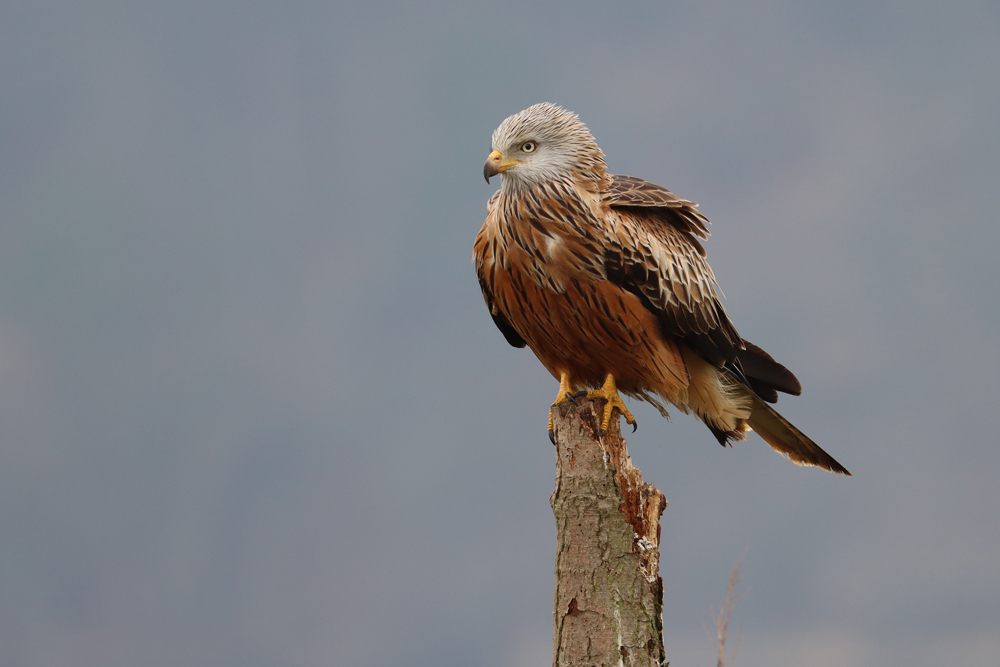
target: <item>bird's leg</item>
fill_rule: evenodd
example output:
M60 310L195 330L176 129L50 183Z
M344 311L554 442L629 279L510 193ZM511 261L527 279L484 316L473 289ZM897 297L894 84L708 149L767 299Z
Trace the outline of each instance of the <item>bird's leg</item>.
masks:
M561 403L572 399L570 392L571 388L569 380L569 374L563 370L560 374L560 384L558 393L556 399L550 408L548 422L548 432L551 443L555 444L553 423L552 408Z
M609 373L606 378L604 385L598 390L592 390L587 392L587 399L597 398L601 398L607 401L601 423L600 431L602 435L605 433L610 423L614 408L618 408L628 423L633 426L633 433L637 426L636 420L625 405L617 390L617 387L613 375Z

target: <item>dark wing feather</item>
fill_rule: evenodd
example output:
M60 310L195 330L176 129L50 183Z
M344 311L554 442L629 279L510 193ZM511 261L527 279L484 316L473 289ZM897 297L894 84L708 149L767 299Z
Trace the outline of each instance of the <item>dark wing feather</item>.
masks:
M744 349L737 351L737 366L745 377L750 388L763 400L773 403L777 401L777 391L795 395L801 395L801 385L795 376L785 367L773 359L766 351L744 339Z
M493 297L481 276L479 280L483 295L492 318L494 322L505 338L510 345L516 348L525 348L526 342L507 320L494 308Z
M636 209L611 211L620 224L615 224L604 249L604 264L608 280L639 297L648 310L657 316L664 334L684 341L708 361L719 368L733 362L743 342L718 298L712 271L692 242L692 237L671 226L659 224L652 214Z
M654 210L657 218L677 228L681 231L705 239L710 235L707 218L697 210L697 205L678 196L666 189L638 178L622 175L611 175L611 182L602 192L602 200L610 206L617 208L638 208ZM699 242L693 241L701 255L706 256Z

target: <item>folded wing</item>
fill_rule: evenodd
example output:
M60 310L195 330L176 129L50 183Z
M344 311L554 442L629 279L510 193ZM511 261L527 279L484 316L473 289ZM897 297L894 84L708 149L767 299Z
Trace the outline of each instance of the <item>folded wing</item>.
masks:
M719 299L715 277L705 258L706 253L696 237L706 239L709 235L707 218L696 209L697 205L659 186L634 177L614 175L602 198L612 211L605 260L608 279L639 296L648 309L656 315L664 332L681 340L716 367L728 369L763 400L775 402L779 391L798 395L802 389L795 376L761 349L740 337Z

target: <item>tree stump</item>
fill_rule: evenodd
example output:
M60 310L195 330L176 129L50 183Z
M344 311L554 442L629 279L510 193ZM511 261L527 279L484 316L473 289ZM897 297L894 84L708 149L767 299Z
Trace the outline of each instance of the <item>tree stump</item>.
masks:
M584 400L559 404L553 410L557 470L555 490L550 501L556 519L557 531L553 661L554 667L662 666L664 659L662 632L662 580L659 576L659 519L667 500L652 484L643 483L640 471L633 466L622 437L617 412L603 438L598 431L605 403L604 399Z

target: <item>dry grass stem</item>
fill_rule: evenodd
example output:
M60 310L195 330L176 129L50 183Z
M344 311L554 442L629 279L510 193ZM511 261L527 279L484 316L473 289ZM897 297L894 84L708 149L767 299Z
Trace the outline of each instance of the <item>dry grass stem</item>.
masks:
M742 597L743 593L736 593L735 588L741 582L740 571L743 559L742 555L734 565L722 605L716 610L710 601L710 613L716 628L716 640L718 648L718 658L717 667L725 667L732 665L738 649L740 633L739 632L728 663L725 659L725 648L729 623L736 604Z

